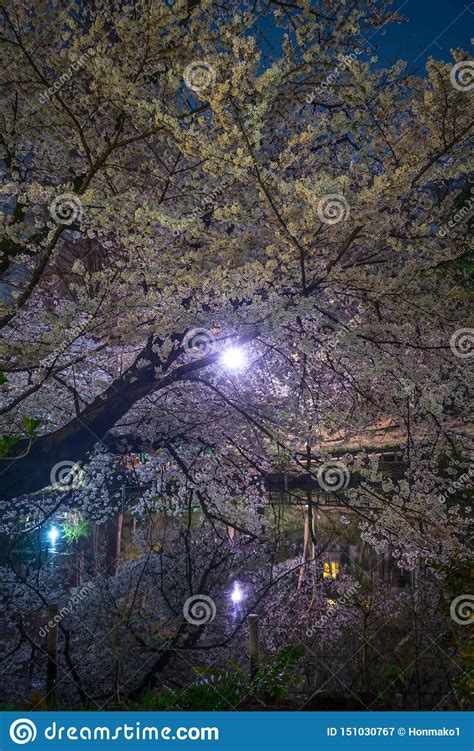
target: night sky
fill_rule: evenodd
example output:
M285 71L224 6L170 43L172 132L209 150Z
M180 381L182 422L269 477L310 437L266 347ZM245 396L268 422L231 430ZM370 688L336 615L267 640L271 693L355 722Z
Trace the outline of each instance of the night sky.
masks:
M454 48L464 48L470 53L468 57L473 57L471 39L474 35L474 1L464 0L395 0L391 8L407 20L403 23L390 23L378 30L374 30L366 38L373 48L372 53L378 56L380 66L389 65L400 59L407 61L409 72L423 75L426 61L429 56L449 62L452 58L450 50ZM274 56L281 54L281 37L267 17L257 24L262 34L260 46L265 56L262 67Z
M386 33L384 37L377 31L370 42L379 47L378 54L382 63L389 63L399 59L403 59L421 71L428 56L447 61L451 60L450 49L461 47L471 51L470 39L474 36L474 3L467 0L400 0L393 3L393 8L408 19L406 24L389 24L385 27Z

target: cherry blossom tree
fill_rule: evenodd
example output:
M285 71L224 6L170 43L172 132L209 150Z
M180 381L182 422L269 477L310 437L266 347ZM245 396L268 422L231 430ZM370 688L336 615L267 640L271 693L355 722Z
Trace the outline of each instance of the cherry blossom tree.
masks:
M468 184L466 150L469 128L467 93L453 78L453 65L429 61L426 78L412 77L400 62L389 70L376 67L365 39L372 29L397 16L382 4L362 3L323 14L308 5L292 8L265 3L251 10L204 3L154 7L139 3L80 6L67 13L40 3L30 10L18 2L3 10L2 64L8 72L2 94L4 184L3 295L3 496L6 500L50 486L54 467L62 462L86 465L98 449L116 455L138 447L165 448L180 474L227 472L236 456L261 475L268 471L272 447L285 446L291 455L307 441L317 454L334 431L356 436L384 420L388 432L398 427L410 475L394 493L384 523L396 524L405 506L423 515L440 485L438 456L449 455L450 472L462 474L465 451L465 355L469 353L463 260L467 251L463 224L447 234L437 232ZM261 12L282 34L281 56L264 60L257 41ZM231 343L246 350L246 366L232 374L219 365L222 350ZM31 52L48 28L44 56ZM349 470L358 472L363 459L355 459Z
M161 501L177 518L193 505L218 540L231 529L253 540L265 536L268 520L264 510L269 482L276 470L307 475L308 563L318 555L314 511L317 493L331 492L358 518L365 540L381 554L390 549L404 567L415 569L425 560L438 572L467 556L470 430L467 409L467 359L471 353L466 206L472 193L468 164L470 87L466 81L466 52L454 49L451 63L429 59L424 75L413 75L401 61L386 69L379 65L369 38L384 24L401 20L388 3L279 3L267 0L251 5L209 0L152 4L141 0L80 3L68 8L42 0L30 7L16 0L2 7L0 51L4 79L1 94L2 223L0 380L2 389L0 459L2 530L11 535L19 517L35 509L45 520L62 508L74 508L98 523L123 510L123 476L137 488L132 500L139 510ZM388 477L378 457L386 446L402 452L402 474ZM258 40L269 27L281 42L281 51L268 58Z

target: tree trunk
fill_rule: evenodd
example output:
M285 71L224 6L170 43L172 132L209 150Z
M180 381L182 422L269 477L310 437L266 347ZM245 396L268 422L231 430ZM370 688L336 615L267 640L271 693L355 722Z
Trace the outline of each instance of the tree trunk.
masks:
M307 502L307 507L305 513L304 532L303 555L303 565L300 570L298 584L298 589L301 587L310 561L314 562L316 554L316 536L314 512L312 497L312 491L308 490L306 494ZM309 472L311 468L311 446L308 441L306 447L306 468ZM311 565L311 569L314 571L314 565Z
M106 558L106 575L109 576L117 575L120 558L121 538L123 519L123 514L119 513L107 521L106 530L107 537Z
M178 348L173 350L163 363L153 351L151 340L137 356L133 364L67 424L52 433L38 436L33 442L29 439L22 439L12 448L2 467L2 500L10 500L29 493L33 493L52 484L51 473L56 464L63 461L79 463L85 462L98 440L105 446L114 445L117 440L110 432L118 421L141 399L178 381L192 373L208 366L218 359L219 351L169 370L183 351ZM241 337L237 343L244 343L254 338L256 332ZM160 367L164 375L158 380L154 372ZM149 363L146 367L138 367L140 360ZM176 338L182 337L184 333L178 332Z
M97 564L99 535L99 525L95 522L91 522L89 535L83 540L83 545L82 550L83 554L84 570L89 574L96 575L98 568Z

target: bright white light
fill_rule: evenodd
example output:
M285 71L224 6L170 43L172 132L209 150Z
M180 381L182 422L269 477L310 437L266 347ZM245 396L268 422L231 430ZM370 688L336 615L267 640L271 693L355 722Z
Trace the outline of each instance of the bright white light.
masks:
M238 370L243 368L246 362L246 358L242 349L235 347L229 347L223 351L221 358L221 363L226 369L233 370Z
M231 598L232 602L236 603L236 604L241 602L242 601L244 596L243 592L240 587L238 581L234 582L234 587L232 592L231 593Z
M57 527L53 526L48 532L48 536L51 543L53 545L55 544L58 538L60 533Z

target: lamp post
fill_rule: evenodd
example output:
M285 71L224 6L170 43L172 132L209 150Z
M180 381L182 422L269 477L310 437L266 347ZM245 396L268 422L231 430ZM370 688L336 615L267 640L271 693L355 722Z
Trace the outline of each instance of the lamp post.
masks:
M253 613L248 615L249 637L249 647L250 669L250 677L251 681L254 679L258 671L259 655L259 630L258 615Z

